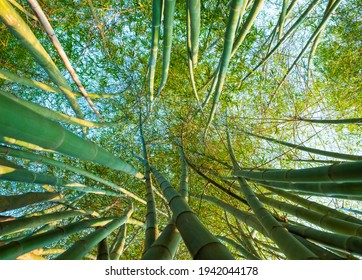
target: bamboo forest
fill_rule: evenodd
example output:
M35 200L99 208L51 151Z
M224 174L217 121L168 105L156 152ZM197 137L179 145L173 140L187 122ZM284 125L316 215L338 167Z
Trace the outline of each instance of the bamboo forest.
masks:
M143 1L121 0L0 0L0 259L5 260L244 260L360 260L362 255L362 1L333 0L151 0Z

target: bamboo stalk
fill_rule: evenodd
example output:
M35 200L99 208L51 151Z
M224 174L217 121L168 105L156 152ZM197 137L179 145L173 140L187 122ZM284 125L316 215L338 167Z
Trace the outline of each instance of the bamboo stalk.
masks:
M160 29L161 19L162 8L163 4L163 0L153 0L152 3L152 32L151 51L149 61L149 82L148 87L149 85L150 103L150 107L153 102L154 96L154 81L155 73L156 69L157 55L159 40Z
M79 174L96 181L101 183L111 188L115 191L124 193L125 195L138 201L142 203L142 204L146 204L146 201L140 198L131 192L119 186L92 173L77 167L74 167L66 164L47 157L42 155L35 154L27 151L23 151L0 145L0 155L2 154L12 156L19 158L24 158L34 162L42 162L66 170Z
M15 195L8 196L0 195L0 212L3 212L23 207L31 204L35 204L43 202L52 201L61 199L61 195L59 193L53 192L30 192L26 193Z
M127 228L127 224L126 223L121 226L111 247L110 253L111 251L110 258L112 260L119 260L119 259L122 254L123 253L126 239Z
M12 233L15 233L28 228L32 228L49 223L73 217L80 216L84 215L84 211L62 211L64 212L59 212L37 216L26 218L20 218L12 221L2 222L0 225L0 236Z
M54 259L59 260L71 260L82 259L87 253L91 249L95 246L105 238L117 228L126 222L133 212L133 206L131 206L122 217L113 219L112 221L101 227L100 227L95 231L84 238L78 241L74 244L66 251Z
M0 124L0 136L5 137L9 137L24 141L71 156L79 158L83 160L89 160L102 165L121 171L139 178L144 176L130 165L99 146L68 131L57 123L52 121L21 105L5 96L0 94Z
M302 169L285 169L275 170L253 171L239 170L233 172L234 176L243 177L253 180L266 181L296 183L355 183L362 183L362 161L355 161L357 162L336 163L336 164L319 167Z
M163 46L162 69L162 76L160 85L159 85L156 97L158 97L166 84L169 69L171 53L172 42L173 32L173 28L175 8L176 0L164 0L164 33Z
M293 202L310 210L318 212L318 213L327 215L331 217L337 218L345 221L352 222L357 224L362 225L362 220L356 218L352 216L345 214L344 213L337 210L321 204L301 197L284 191L268 187L264 187L267 189L283 197L288 199Z
M35 249L43 247L48 245L81 230L88 228L92 225L101 222L112 220L111 218L98 218L100 219L85 220L78 222L73 223L62 227L57 227L52 230L16 241L10 243L2 246L0 246L0 260L9 260L14 259L18 256L31 251Z
M78 125L85 127L96 128L112 126L119 126L121 123L111 123L97 122L93 122L73 117L60 112L54 111L45 107L43 107L35 103L33 103L17 97L9 93L0 90L0 94L2 94L6 96L24 106L34 111L43 116L52 120L58 121L69 124Z
M45 30L63 62L70 75L89 105L97 115L98 117L102 118L99 112L90 98L88 94L82 84L69 59L59 41L56 35L54 30L40 6L37 0L27 0L29 5L37 17L39 21Z
M48 74L52 80L61 90L65 95L78 118L83 118L83 114L71 89L67 82L49 55L37 39L27 24L23 20L10 4L10 3L4 0L0 0L0 20L8 27L11 32L22 44L30 53L36 60L44 69Z
M162 175L158 170L150 166L153 173L162 189L164 195L167 199L173 213L176 225L189 251L194 259L233 259L233 258L229 251L208 231L192 211L185 200L170 184Z
M263 196L258 196L259 200L264 203L285 212L289 213L294 216L314 224L322 228L338 233L362 237L362 225L338 219L338 218L331 217L327 214L321 214L311 210L296 206L283 202L279 201Z

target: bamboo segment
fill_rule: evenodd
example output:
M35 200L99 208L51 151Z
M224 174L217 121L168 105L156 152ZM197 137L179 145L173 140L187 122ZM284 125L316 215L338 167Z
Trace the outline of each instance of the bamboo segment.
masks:
M56 200L59 200L61 197L59 193L47 192L30 192L22 194L7 196L0 195L0 212L3 212L23 207L32 204Z
M253 24L258 14L264 3L264 0L257 0L255 1L254 1L253 5L245 22L242 26L240 31L232 47L231 56L232 58L235 54L238 48L240 47L249 31ZM245 3L248 0L244 0Z
M229 251L208 231L192 211L185 200L170 184L162 175L160 172L151 166L151 170L162 189L164 195L168 200L173 213L176 225L189 251L194 259L233 259L233 258Z
M71 64L55 33L55 32L43 11L36 0L27 0L28 3L37 17L40 22L47 33L49 38L53 44L72 78L90 106L97 115L101 117L99 112L93 103L85 89L82 84L77 74Z
M141 114L139 117L140 124L139 122L140 138L142 146L143 158L146 159L145 164L145 180L146 192L147 204L146 223L145 240L144 249L145 253L149 248L155 241L158 237L158 228L157 219L156 204L153 191L151 176L151 171L149 163L149 159L146 145L145 140L143 134Z
M0 3L0 18L13 34L31 54L36 60L44 69L48 74L53 81L62 91L65 95L78 118L84 118L82 113L75 97L70 87L65 79L49 55L37 39L29 27L7 1L1 0Z
M98 249L97 260L110 260L108 245L107 238L104 238L98 245Z
M2 246L0 246L0 260L9 260L14 259L18 256L36 249L50 244L68 236L74 233L88 228L94 224L101 222L113 220L110 218L98 218L100 219L85 220L67 225L63 227L57 227L52 230L16 241L10 243Z
M85 127L97 128L101 127L114 126L121 125L118 123L113 123L93 122L89 121L69 116L65 114L60 112L54 111L45 107L43 107L35 103L30 102L23 99L21 99L9 93L0 90L0 94L2 94L6 96L24 106L28 108L49 119L75 125L79 125Z
M180 145L179 148L179 149L181 164L181 174L179 186L179 193L184 197L186 201L188 201L189 191L189 174L187 162L184 153L183 149Z
M277 182L269 181L271 182L263 181L254 181L257 183L264 186L269 186L279 190L290 190L298 193L302 195L324 196L329 197L344 197L357 198L362 196L362 183L289 183Z
M189 50L192 63L192 65L194 68L197 66L198 60L199 39L200 31L200 0L188 0L187 3L187 13L189 18L190 24L190 46Z
M181 242L181 237L179 232L176 227L175 223L172 221L167 224L167 225L158 238L147 250L142 257L142 260L172 260L175 256L180 240Z
M105 238L113 231L120 226L126 222L133 212L133 207L131 207L123 217L114 219L110 222L103 226L99 228L95 231L84 238L78 241L67 250L67 251L55 258L57 260L71 260L82 259L88 252L91 249L95 246Z
M227 27L226 28L224 42L224 46L221 58L220 57L219 67L216 86L214 93L214 97L212 105L205 132L205 134L212 121L216 111L218 102L221 94L222 89L224 84L229 63L232 51L235 34L240 13L242 6L243 0L232 0L230 5L230 9Z
M111 250L110 259L113 260L119 260L119 259L123 252L125 244L126 238L127 228L127 224L123 224L120 228L118 234L117 234L113 244L112 243Z
M351 222L362 225L362 220L356 218L352 216L345 214L344 213L337 210L310 200L302 198L302 197L280 190L272 188L266 187L265 188L279 195L288 199L293 202L310 210L318 212L318 213L323 214L343 220L350 222Z
M290 259L317 259L316 255L301 243L280 224L263 205L256 196L255 194L244 178L238 178L238 183L239 183L241 192L243 193L248 203L255 214L255 216L269 236L278 246L285 255ZM234 170L241 171L237 161L233 151L229 132L227 131L227 135L228 151L234 167Z
M150 103L150 107L153 102L154 96L154 81L155 73L156 69L157 55L159 40L161 20L162 8L163 4L163 0L153 0L152 3L152 35L151 48L151 52L149 60L149 82L148 87L149 85Z
M118 192L122 192L127 196L136 200L142 203L142 204L146 204L146 201L140 198L131 192L123 188L92 173L77 167L74 167L66 164L44 156L25 151L23 151L0 145L0 155L2 154L12 156L19 158L24 158L34 162L42 162L57 167L74 172L78 174L99 182L111 188L118 193Z
M334 248L341 249L348 252L358 254L362 256L362 238L353 236L333 233L318 230L308 227L301 225L297 225L285 224L285 226L289 231L324 245L330 246Z
M0 224L0 236L8 234L17 232L28 228L32 228L49 223L72 217L80 216L84 215L84 211L77 211L67 211L48 214L26 218L20 218L16 220L4 222Z
M273 207L285 212L289 213L294 216L314 224L322 228L338 233L362 237L362 225L338 219L339 218L330 217L327 213L326 215L318 213L317 212L276 200L263 196L259 196L260 201Z
M0 137L9 137L24 141L71 156L79 158L83 160L89 160L94 162L126 173L142 179L143 175L139 173L130 165L99 146L68 131L58 124L21 105L5 96L0 94Z
M248 171L238 170L234 172L234 175L240 177L244 177L248 179L262 181L284 182L293 183L350 183L362 183L362 161L339 163L331 165L319 167L303 169L291 169L287 170L285 169L275 170L253 171Z
M165 85L167 80L170 62L173 31L174 17L176 0L164 0L164 33L163 46L162 69L162 75L161 82L158 89L157 96L155 97L159 96Z
M362 118L358 118L340 119L313 119L301 118L297 118L297 120L306 122L315 123L334 124L358 124L362 123Z
M63 180L53 176L39 174L26 170L20 166L14 165L6 160L0 157L0 180L2 180L31 183L45 184L57 186L61 186L64 184Z

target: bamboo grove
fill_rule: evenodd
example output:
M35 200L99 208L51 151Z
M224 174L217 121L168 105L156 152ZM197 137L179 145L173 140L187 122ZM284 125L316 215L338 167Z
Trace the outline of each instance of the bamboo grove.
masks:
M0 0L0 259L99 259L103 260L136 259L254 259L334 259L360 259L362 255L362 93L361 1L333 0L239 0L221 1L177 0L117 1L68 0L62 1Z

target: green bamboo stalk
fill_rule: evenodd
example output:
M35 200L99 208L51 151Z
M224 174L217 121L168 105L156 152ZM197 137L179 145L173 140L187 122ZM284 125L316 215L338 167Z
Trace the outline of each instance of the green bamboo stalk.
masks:
M185 158L185 155L182 146L179 145L179 149L181 165L181 175L179 185L179 193L184 197L186 201L188 201L189 191L189 172L187 162Z
M210 113L205 131L205 136L212 121L216 111L218 102L221 94L222 89L224 84L231 55L233 47L234 37L235 39L235 33L243 2L243 0L232 0L230 6L230 10L228 19L228 23L226 28L224 42L224 46L222 54L220 60L218 70L217 81L214 93L214 97Z
M46 184L56 186L62 186L65 182L61 179L53 176L40 174L33 172L27 170L19 166L15 165L8 161L0 157L0 180L23 182L29 183Z
M68 170L96 181L101 183L109 187L114 191L123 193L127 196L136 200L142 203L142 204L146 204L146 201L140 198L131 192L123 188L92 173L77 167L74 167L39 154L35 154L31 152L18 150L9 147L1 146L0 144L0 155L6 155L13 156L19 158L24 158L34 162L42 162L53 166L58 167L64 170Z
M89 160L94 162L135 176L140 179L144 176L130 165L99 146L68 131L58 124L21 105L5 96L0 94L0 136L13 138L24 141L71 156L79 158L83 160Z
M163 0L153 0L152 3L152 32L151 51L149 61L149 84L150 104L154 103L153 102L154 96L154 80L156 68L157 56L158 47L161 21L161 17L163 2Z
M189 20L189 35L190 45L189 50L193 68L197 67L198 59L199 40L200 30L200 0L188 0L187 3L187 13Z
M339 163L320 167L301 169L285 169L275 170L253 171L239 170L234 172L234 176L244 177L248 179L262 181L284 182L293 183L342 183L362 183L362 161L353 162Z
M147 250L142 257L142 260L172 260L176 253L179 243L181 240L181 236L176 226L175 221L171 220L164 229L156 241Z
M287 6L289 2L289 0L283 0L282 10L280 16L280 17L278 21L278 39L279 41L282 37L284 25L285 20L287 11Z
M324 260L341 260L345 259L322 247L298 235L294 234L292 235L300 242L317 256L318 256L319 259Z
M256 256L252 254L240 244L229 238L225 236L223 236L217 235L219 236L215 236L220 240L223 241L229 244L236 250L243 255L246 259L253 260L258 260L260 259Z
M197 63L198 56L197 51L198 53L198 37L197 37L196 44L197 42L197 46L196 59L192 52L191 30L191 24L190 11L188 6L187 7L187 12L186 10L187 16L187 39L188 59L188 66L191 84L195 98L200 109L202 111L203 109L201 105L196 86L193 68L196 67ZM193 64L193 57L195 60L195 64ZM199 2L199 0L197 0L193 2ZM187 5L189 5L190 0L189 2L188 0ZM199 35L199 31L197 35L198 36L200 36ZM200 4L201 3L197 4L200 5ZM200 22L197 23L200 24Z
M81 192L87 193L91 193L105 195L119 197L123 197L125 196L117 192L105 190L93 187L88 187L85 185L77 183L68 183L63 185L62 186L62 187L68 189Z
M192 211L185 200L170 184L162 175L158 170L157 170L151 166L151 170L162 189L164 195L167 199L173 213L176 225L189 251L194 259L233 259L233 258L229 251L208 231Z
M43 90L48 91L54 93L62 93L62 92L59 88L55 87L33 80L23 77L21 77L4 69L0 69L0 78L3 79L13 82L17 83L34 88ZM101 98L109 98L114 97L117 95L108 94L104 94L98 95L100 94L89 93L88 95L92 98L96 99ZM73 92L73 93L76 97L80 97L83 96L79 93Z
M21 194L17 195L13 195L9 196L0 195L0 212L3 212L23 207L32 204L36 204L38 203L52 201L61 199L61 195L59 193L53 192L29 192Z
M72 210L68 211L59 212L26 218L21 218L11 221L4 222L0 224L0 236L12 233L15 233L28 228L32 228L49 223L73 217L85 215L85 211L76 211Z
M75 97L73 94L71 89L67 82L49 55L40 43L33 33L29 27L9 3L5 0L0 0L0 20L8 27L11 32L22 44L30 53L36 60L44 69L48 74L52 80L62 91L65 95L78 118L83 118L83 115Z
M316 259L317 257L314 253L307 248L301 243L292 235L288 232L285 229L271 214L263 205L256 196L255 194L244 178L238 178L238 183L239 183L241 192L243 193L250 207L253 211L257 219L260 223L269 236L278 246L286 256L290 259ZM230 136L228 129L227 134L228 151L235 170L240 170L240 168L237 161L232 148Z
M287 142L285 141L277 140L272 138L259 135L245 131L242 131L246 134L252 136L269 141L275 143L276 143L293 148L298 150L305 151L311 153L322 155L324 156L337 158L345 160L362 160L362 156L357 155L353 155L328 151L312 148Z
M70 247L67 251L55 258L57 260L71 260L82 259L87 253L90 250L105 238L117 228L126 222L133 212L133 205L122 217L113 219L112 221L101 227L100 227L95 231L84 238L78 241Z
M101 241L99 242L98 247L97 260L110 260L109 251L108 246L107 237Z
M36 249L50 244L68 236L74 233L82 230L88 228L93 225L102 222L112 220L111 218L98 218L100 219L85 220L78 222L73 223L62 227L57 227L52 230L16 241L10 243L2 246L0 246L0 260L9 260L14 259L18 256Z
M24 106L28 108L49 119L69 124L78 125L85 127L98 128L103 127L114 126L121 125L118 123L111 123L97 122L93 122L73 117L72 117L60 112L54 111L45 107L43 107L35 103L33 103L17 97L14 95L0 90L0 94L2 94L6 96Z
M321 38L321 36L326 26L326 24L324 24L324 25L316 36L313 41L308 59L308 63L307 67L308 71L308 78L310 77L311 73L311 68L313 63L313 59L319 43ZM327 15L329 10L332 6L334 4L335 0L330 0L327 5L324 13L323 18L327 17L329 15Z
M346 214L337 210L321 204L301 197L284 191L268 187L264 187L267 189L293 202L310 210L318 212L318 213L327 215L331 217L337 218L345 221L352 222L357 224L362 225L362 220L356 218L352 216Z
M90 98L73 67L70 62L69 59L61 45L56 35L54 30L40 6L37 0L26 0L44 29L48 35L49 38L53 44L64 64L70 75L89 105L97 115L98 117L102 118L99 112Z
M167 80L170 62L171 51L173 32L174 15L175 9L176 0L164 0L164 33L163 46L162 69L162 75L161 82L158 88L158 91L156 97L159 96L165 85Z
M249 31L253 24L258 14L264 3L264 0L255 0L246 20L244 24L243 24L239 33L233 44L231 53L231 57L233 57L238 49L240 47ZM248 0L244 0L245 3Z
M26 17L32 18L33 20L37 20L37 18L33 15L32 14L27 12L23 7L23 6L18 3L14 0L8 0L8 2L9 2L15 7L26 15Z
M119 260L119 259L122 254L123 253L126 239L127 228L127 224L123 224L120 228L112 245L111 248L110 253L111 251L110 258L112 260Z
M296 206L283 202L279 201L263 196L257 196L261 202L285 212L289 213L294 216L314 224L322 228L338 233L356 236L362 236L362 225L361 225L331 217L327 214L321 214L311 210Z
M296 192L302 195L324 196L329 197L339 196L340 197L347 196L353 198L353 197L357 198L362 196L361 187L362 189L362 183L287 183L277 182L269 181L271 182L263 181L254 181L257 183L264 186L269 186L275 189L282 190L288 190Z
M141 113L139 116L139 125L140 137L142 148L143 157L145 160L145 176L146 196L147 202L146 225L145 236L144 251L142 252L146 252L149 248L155 241L158 237L159 232L158 230L157 215L156 208L156 204L153 192L152 182L151 175L151 171L149 163L149 160L146 143L143 134L142 122Z
M318 119L312 119L302 118L298 118L295 120L301 121L313 123L317 123L332 124L358 124L362 123L362 118L358 118L340 119L324 119L326 120Z
M322 231L315 229L306 226L300 225L285 224L285 227L291 232L324 245L330 246L334 248L340 249L348 252L357 254L362 255L362 238L353 236L333 233Z

